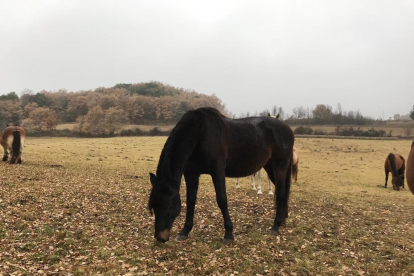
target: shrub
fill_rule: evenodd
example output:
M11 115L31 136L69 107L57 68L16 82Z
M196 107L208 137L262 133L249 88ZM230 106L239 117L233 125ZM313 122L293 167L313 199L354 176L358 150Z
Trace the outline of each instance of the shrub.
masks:
M297 127L294 131L294 134L309 134L307 135L313 134L313 129L307 126L306 127L302 126Z

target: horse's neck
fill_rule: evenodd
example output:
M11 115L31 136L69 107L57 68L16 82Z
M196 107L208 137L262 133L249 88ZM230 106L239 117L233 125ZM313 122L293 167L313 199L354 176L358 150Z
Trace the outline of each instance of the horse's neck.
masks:
M157 170L157 175L166 180L171 181L178 185L180 184L185 165L193 152L194 149L198 139L190 138L190 136L185 136L181 139L168 139L164 148L161 155Z

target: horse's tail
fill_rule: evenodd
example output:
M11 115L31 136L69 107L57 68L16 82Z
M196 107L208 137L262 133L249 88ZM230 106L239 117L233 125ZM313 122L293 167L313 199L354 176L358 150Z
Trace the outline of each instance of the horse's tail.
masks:
M398 170L396 166L396 164L395 155L392 153L391 152L388 156L388 158L390 162L391 168L393 175L393 176L397 177L399 182L401 183L401 178L398 172Z
M16 160L19 158L21 147L21 135L19 130L14 130L13 133L12 153L11 163L15 163L19 160Z

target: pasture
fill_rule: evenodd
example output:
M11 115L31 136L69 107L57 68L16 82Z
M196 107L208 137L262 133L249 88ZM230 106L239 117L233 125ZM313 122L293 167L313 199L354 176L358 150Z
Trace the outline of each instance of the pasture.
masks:
M268 234L275 215L273 197L267 195L267 183L262 181L263 196L252 191L248 177L241 180L241 189L235 189L235 179L226 179L230 213L234 226L235 242L227 247L221 243L224 232L222 217L216 203L214 190L210 177L204 176L200 180L194 227L187 241L181 242L171 240L165 244L155 243L153 236L154 219L146 209L150 188L148 172L154 172L166 137L129 138L84 139L68 138L28 138L23 152L21 165L0 164L0 275L65 274L81 275L90 274L117 275L325 275L397 275L414 273L414 197L407 187L398 192L392 190L390 182L387 189L382 188L385 181L383 165L386 157L391 151L407 157L412 141L339 140L325 139L296 139L295 146L299 151L300 158L298 184L292 184L289 216L278 237L273 237ZM181 187L183 208L171 231L174 238L183 225L185 210L185 185Z

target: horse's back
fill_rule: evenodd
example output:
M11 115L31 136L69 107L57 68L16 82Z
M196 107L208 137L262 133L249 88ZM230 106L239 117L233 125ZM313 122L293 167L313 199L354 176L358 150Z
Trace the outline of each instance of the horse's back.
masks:
M192 169L199 168L199 170L209 171L212 164L225 164L225 176L234 177L239 177L251 175L261 169L272 157L281 160L290 160L294 140L292 129L282 122L266 116L237 119L231 119L224 116L215 109L207 108L202 108L188 112L183 117L180 124L182 129L196 128L198 143L190 158L191 162L187 167ZM177 131L173 129L172 134Z

